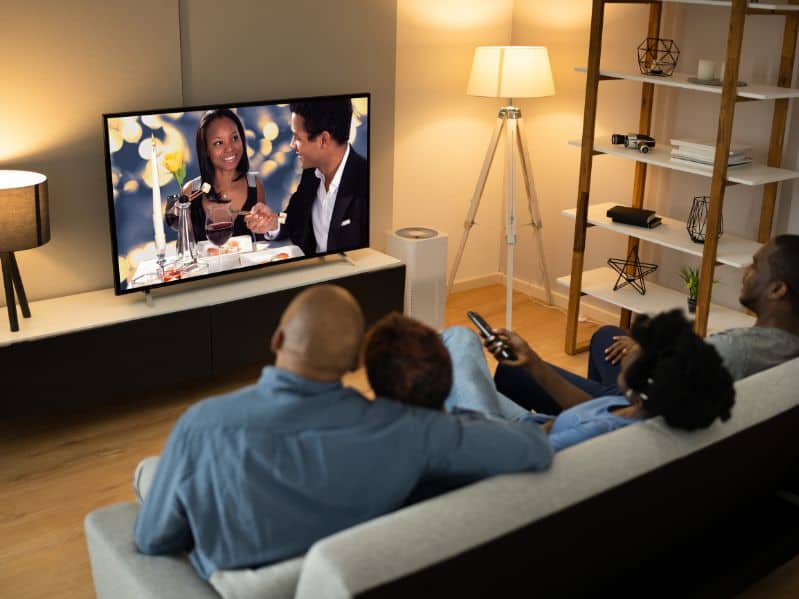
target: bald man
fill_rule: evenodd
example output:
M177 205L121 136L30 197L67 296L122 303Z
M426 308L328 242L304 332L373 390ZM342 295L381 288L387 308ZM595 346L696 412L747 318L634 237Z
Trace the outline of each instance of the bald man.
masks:
M270 343L276 355L275 365L266 367L256 385L198 403L182 416L171 433L137 518L134 534L139 551L149 554L187 553L198 574L214 583L214 572L265 565L305 553L316 540L400 507L418 483L430 479L467 482L495 474L548 468L553 452L537 425L446 414L382 398L371 402L355 390L341 386L341 375L356 368L365 325L361 310L349 292L328 284L301 292L285 311Z

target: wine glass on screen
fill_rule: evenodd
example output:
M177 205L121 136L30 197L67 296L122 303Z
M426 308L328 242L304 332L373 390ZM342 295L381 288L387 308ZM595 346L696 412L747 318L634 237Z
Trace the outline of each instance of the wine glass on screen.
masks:
M205 228L207 240L220 249L225 245L232 235L233 231L233 217L228 205L224 204L212 204L207 207L206 213Z

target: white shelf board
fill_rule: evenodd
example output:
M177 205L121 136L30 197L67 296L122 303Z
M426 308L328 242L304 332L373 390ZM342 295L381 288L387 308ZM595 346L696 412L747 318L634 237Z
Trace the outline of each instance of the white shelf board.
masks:
M9 330L5 307L0 308L0 348L19 342L32 341L160 315L214 305L350 276L395 267L402 263L397 259L372 249L363 249L346 253L352 263L335 256L294 264L276 265L262 270L245 273L231 273L229 280L218 278L213 280L184 283L174 288L169 287L152 290L153 306L146 305L143 292L116 296L111 288L67 296L30 302L31 318L22 318L18 305L20 330L14 333Z
M695 75L676 72L671 76L667 77L651 76L633 72L626 72L601 69L599 73L603 76L618 79L644 82L662 86L686 89L720 95L722 91L722 86L705 85L689 82L688 78ZM755 84L748 85L737 88L737 96L757 100L771 100L791 98L799 98L799 89ZM575 67L576 72L587 72L587 67Z
M614 292L613 287L619 274L606 266L582 272L582 292L588 295L629 310L638 314L655 314L676 308L687 309L687 294L646 281L646 295L641 295L629 285ZM712 303L709 314L708 333L739 327L748 327L754 324L755 318L745 313ZM570 275L557 278L557 283L569 287L570 283Z
M690 238L687 232L685 222L667 217L662 217L662 225L652 229L630 225L615 223L606 214L607 210L617 204L609 202L590 206L588 210L587 221L599 227L692 255L702 257L704 245L695 243ZM719 240L716 258L717 262L738 268L746 267L751 263L753 254L762 246L758 242L724 233ZM571 218L576 218L576 208L563 210L562 214Z
M753 9L795 11L799 11L799 5L791 5L780 2L771 2L755 3L751 2L747 5ZM728 8L732 6L731 0L661 0L665 2L683 4L689 4L713 6Z
M594 150L601 153L620 157L682 172L708 177L712 177L713 168L698 163L694 164L681 161L675 161L671 159L671 147L667 145L658 145L645 154L637 150L611 144L609 139L596 138L594 142ZM799 172L781 168L771 167L761 164L752 163L747 165L728 167L726 181L752 186L799 178ZM581 147L581 140L569 140L569 145Z

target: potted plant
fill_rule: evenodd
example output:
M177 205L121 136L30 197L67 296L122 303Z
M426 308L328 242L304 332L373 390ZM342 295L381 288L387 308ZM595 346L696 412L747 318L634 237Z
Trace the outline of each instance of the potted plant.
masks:
M683 266L680 271L680 276L684 283L688 291L688 308L690 313L695 313L696 309L696 304L699 285L699 272L698 268L689 266Z

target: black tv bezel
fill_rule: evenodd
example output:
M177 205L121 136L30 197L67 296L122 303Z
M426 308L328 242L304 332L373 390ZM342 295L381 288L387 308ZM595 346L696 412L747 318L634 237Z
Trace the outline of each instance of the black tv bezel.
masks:
M372 110L371 92L358 92L345 94L335 94L272 99L237 103L233 102L119 112L102 114L104 138L105 170L110 234L111 238L114 281L114 292L117 296L143 292L165 287L172 288L180 287L182 283L191 283L213 279L222 276L254 271L275 266L301 262L370 247L371 223L371 154ZM367 101L369 122L367 129L366 151L367 165L367 188L369 192L367 207L367 235L366 244L319 253L309 256L302 256L258 264L197 276L126 289L121 288L115 206L113 192L111 157L109 138L108 120L112 118L179 112L202 111L220 108L233 108L285 104L304 101L344 98L352 99L365 97Z

